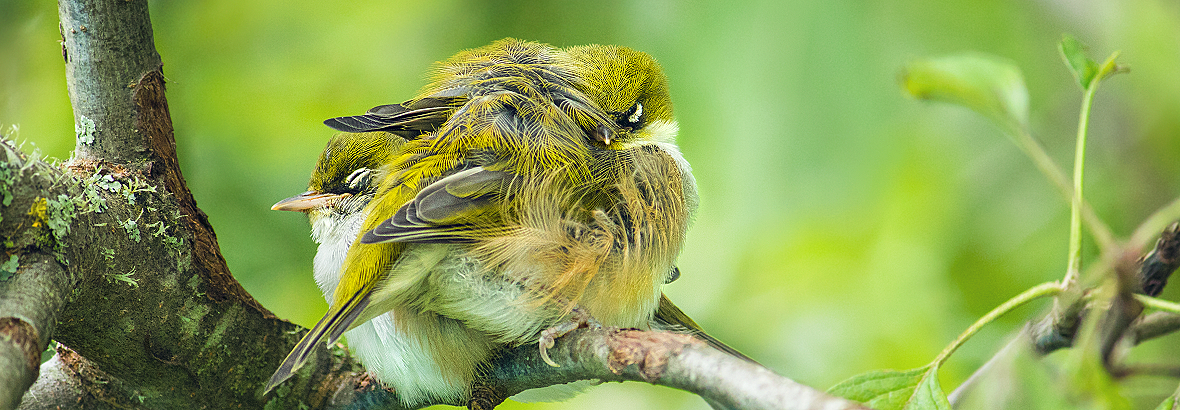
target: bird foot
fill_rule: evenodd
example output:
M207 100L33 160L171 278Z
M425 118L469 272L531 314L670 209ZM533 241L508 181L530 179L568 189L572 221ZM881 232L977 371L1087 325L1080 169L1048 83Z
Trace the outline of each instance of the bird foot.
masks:
M583 310L579 308L574 308L569 319L556 325L542 331L539 340L539 350L542 360L547 364L553 367L561 367L557 363L552 360L547 353L547 349L554 347L556 338L561 337L575 330L583 327L600 328L601 324L595 319Z

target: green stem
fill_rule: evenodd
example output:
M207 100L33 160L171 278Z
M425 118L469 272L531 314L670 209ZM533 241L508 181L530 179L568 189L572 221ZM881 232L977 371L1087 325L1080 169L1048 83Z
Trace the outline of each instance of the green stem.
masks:
M1067 271L1063 283L1069 285L1076 282L1080 274L1081 262L1081 219L1083 203L1083 183L1084 157L1089 116L1093 98L1097 89L1098 80L1096 79L1091 82L1084 95L1078 126L1074 161L1073 192L1071 206L1070 232Z
M1044 149L1027 130L1021 127L1011 127L1009 131L1019 148L1029 156L1040 171L1054 183L1062 194L1072 201L1073 191L1061 168L1051 158ZM1087 227L1100 250L1114 249L1115 243L1114 237L1110 229L1097 215L1087 203L1083 200L1082 217L1085 221Z
M985 326L1006 313L1029 302L1042 297L1056 295L1064 290L1062 282L1048 282L1033 287L1010 299L986 314L974 323L961 334L936 357L932 363L934 368L940 367L954 351Z
M1146 307L1157 310L1180 314L1180 304L1151 297L1139 294L1134 294L1135 298Z

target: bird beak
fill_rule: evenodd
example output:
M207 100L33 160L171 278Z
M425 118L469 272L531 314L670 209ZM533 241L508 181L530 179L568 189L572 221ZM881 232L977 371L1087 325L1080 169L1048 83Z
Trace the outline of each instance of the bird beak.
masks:
M613 137L613 132L608 125L600 125L593 131L593 137L601 142L605 145L610 145L611 141Z
M350 194L327 194L314 191L308 191L301 194L284 199L272 206L271 210L286 211L307 211L313 209L327 206L336 199L350 196Z

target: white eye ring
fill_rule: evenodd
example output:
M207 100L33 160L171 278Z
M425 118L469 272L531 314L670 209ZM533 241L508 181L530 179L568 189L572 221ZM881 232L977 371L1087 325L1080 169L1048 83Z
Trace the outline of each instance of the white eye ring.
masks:
M635 111L632 115L627 118L627 121L632 124L638 123L639 122L643 112L643 108L641 104L636 103Z
M367 184L371 170L367 168L359 168L352 173L346 178L346 182L350 188L355 189L361 188L361 186Z

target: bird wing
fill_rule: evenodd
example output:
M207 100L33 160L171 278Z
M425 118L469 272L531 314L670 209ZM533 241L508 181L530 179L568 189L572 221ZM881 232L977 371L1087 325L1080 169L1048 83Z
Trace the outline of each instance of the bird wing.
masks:
M675 305L671 301L666 295L662 294L654 317L655 327L688 334L705 342L711 346L726 353L753 363L757 362L717 339L709 335L694 321Z
M397 210L394 215L361 237L361 243L367 244L390 242L413 243L448 243L467 242L481 229L491 229L497 224L492 220L498 218L496 208L509 186L516 179L516 175L510 172L489 170L482 167L474 167L448 176L425 187L410 201Z
M464 95L441 95L434 95L397 104L391 104L374 107L364 114L326 119L324 124L338 131L357 133L375 131L384 131L402 134L407 133L414 134L411 138L421 133L435 130L448 120L453 112L470 99Z

